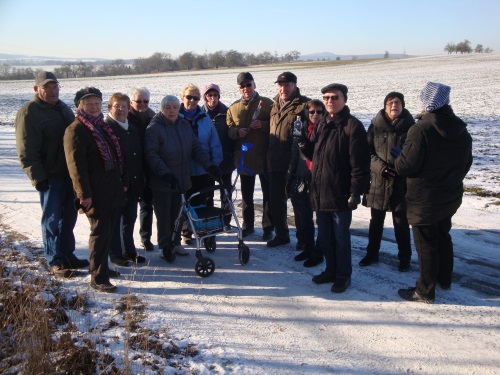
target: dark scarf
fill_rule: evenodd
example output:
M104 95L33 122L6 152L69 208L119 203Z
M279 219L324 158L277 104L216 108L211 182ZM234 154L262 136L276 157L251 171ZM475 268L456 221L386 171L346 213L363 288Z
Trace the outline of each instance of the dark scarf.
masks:
M216 106L212 108L207 104L206 107L206 112L212 120L216 115L218 115L220 112L220 101Z
M104 162L105 171L109 171L114 168L113 157L110 144L106 139L106 135L110 139L115 149L118 160L121 174L123 170L123 161L118 140L114 134L110 126L104 121L104 117L102 113L97 117L91 116L81 109L77 109L77 117L91 132L99 150L101 156Z

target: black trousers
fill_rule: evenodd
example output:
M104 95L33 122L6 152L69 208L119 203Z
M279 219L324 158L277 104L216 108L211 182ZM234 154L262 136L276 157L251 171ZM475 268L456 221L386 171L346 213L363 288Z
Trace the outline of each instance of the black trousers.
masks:
M452 227L451 216L436 223L429 225L424 225L412 226L415 245L417 251L420 268L420 275L416 285L417 292L423 296L430 298L435 298L435 287L437 282L444 284L451 284L453 271L453 245L451 237L449 233Z
M154 212L153 207L153 193L149 187L145 186L142 199L139 203L140 210L139 215L140 226L139 233L141 238L141 242L151 239L152 233L153 216Z
M410 261L411 257L411 242L410 229L407 218L406 205L402 204L396 207L394 211L391 211L394 228L394 232L398 248L398 257L400 261ZM367 255L373 257L378 257L383 233L386 211L371 208L371 217L369 226L369 230L367 250Z
M91 279L97 283L104 283L109 282L108 267L108 255L111 244L113 232L113 228L116 222L116 217L118 213L118 209L110 208L112 209L102 210L98 217L88 217L90 225L89 248L89 270L91 275Z
M175 222L179 214L182 203L180 193L176 192L170 192L159 190L153 190L154 206L154 212L156 217L157 227L158 246L160 250L169 245L172 238L172 235L174 230ZM174 245L180 244L180 230L179 232L174 240Z
M286 172L271 172L269 175L269 190L270 194L269 198L271 215L275 228L276 236L283 237L289 237L289 232L287 220L287 207L286 184Z
M240 175L240 185L242 197L242 210L243 222L242 227L243 229L254 228L255 213L254 200L255 176L244 175ZM268 180L265 174L258 174L262 191L263 199L262 206L263 204L262 227L264 229L273 229L273 223L272 216L270 211L269 184Z
M309 194L301 194L290 199L292 204L295 218L296 234L297 241L303 243L305 247L305 251L309 252L313 258L323 258L323 254L319 246L315 244L315 238L314 240L315 230L313 215L313 211L310 200Z

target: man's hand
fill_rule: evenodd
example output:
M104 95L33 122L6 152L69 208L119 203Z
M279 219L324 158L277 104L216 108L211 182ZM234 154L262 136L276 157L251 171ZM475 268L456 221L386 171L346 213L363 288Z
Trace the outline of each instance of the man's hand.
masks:
M238 137L240 138L244 138L248 135L249 131L249 129L247 128L241 128L239 129L238 130Z
M351 195L348 200L348 206L350 210L356 210L358 206L361 201L360 196L358 195L351 194Z
M397 172L393 169L389 167L382 172L382 177L383 177L390 180L396 177L397 176Z
M39 182L35 185L36 190L41 191L39 192L47 191L49 188L48 180L44 180Z
M261 120L252 120L252 122L250 124L249 129L258 129L262 128L262 124Z

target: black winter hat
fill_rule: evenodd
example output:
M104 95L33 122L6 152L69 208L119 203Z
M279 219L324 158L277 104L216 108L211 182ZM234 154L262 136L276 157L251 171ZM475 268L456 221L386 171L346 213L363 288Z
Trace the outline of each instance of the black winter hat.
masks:
M291 82L296 84L297 83L297 79L296 75L291 72L282 72L278 77L276 83Z
M78 91L75 96L74 101L76 107L78 107L81 100L86 97L95 96L102 100L102 94L100 90L94 87L87 87Z
M389 92L391 93L387 94L384 100L384 108L385 108L387 101L391 98L396 98L400 99L403 108L405 108L405 103L404 96L402 93L396 92Z
M326 86L321 89L321 93L324 94L330 91L335 90L341 91L344 97L345 101L347 101L347 97L348 89L345 85L337 83L333 83Z
M254 81L252 74L248 72L241 72L243 73L239 73L237 77L237 83L238 85L242 83L242 82L249 81Z

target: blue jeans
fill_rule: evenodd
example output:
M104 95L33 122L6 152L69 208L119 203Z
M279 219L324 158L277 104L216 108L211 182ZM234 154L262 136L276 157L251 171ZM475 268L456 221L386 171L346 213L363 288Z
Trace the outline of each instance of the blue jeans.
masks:
M352 275L351 242L350 227L352 219L352 211L340 212L334 212L318 211L316 214L318 229L318 239L319 245L323 252L326 262L326 266L325 273L329 274L337 280L345 280Z
M77 211L74 204L74 195L72 183L70 177L53 177L48 179L49 189L39 193L42 212L41 225L44 250L45 256L48 262L49 266L62 265L69 260L73 260L76 258L74 254L75 246L74 228L77 220Z

